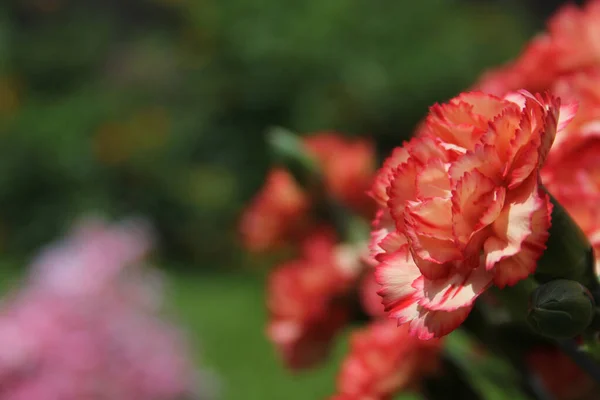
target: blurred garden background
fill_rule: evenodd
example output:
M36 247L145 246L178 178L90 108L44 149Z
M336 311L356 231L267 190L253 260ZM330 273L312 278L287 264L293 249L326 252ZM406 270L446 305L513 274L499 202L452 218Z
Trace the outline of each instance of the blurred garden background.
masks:
M65 231L79 216L93 211L114 218L138 214L149 219L157 229L159 246L152 259L167 274L169 309L188 331L200 361L219 375L223 399L314 399L333 393L337 357L321 369L293 376L282 368L265 336L264 279L270 260L245 254L237 241L237 222L243 207L261 185L271 161L264 134L271 125L283 126L299 133L328 130L378 138L380 157L407 138L432 103L446 100L470 85L484 69L510 60L560 2L436 0L405 1L357 0L305 0L300 2L225 0L3 0L0 4L0 251L3 288L11 286L35 251Z

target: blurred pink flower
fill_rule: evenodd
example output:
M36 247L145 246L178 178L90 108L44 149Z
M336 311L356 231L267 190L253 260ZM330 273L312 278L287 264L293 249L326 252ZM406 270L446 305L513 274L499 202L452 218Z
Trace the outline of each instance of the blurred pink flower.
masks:
M200 375L194 371L182 333L177 328L162 320L158 314L160 304L158 276L143 272L139 265L152 244L147 228L138 221L109 225L102 221L89 219L79 224L66 239L47 247L33 263L30 276L23 288L5 299L0 307L0 398L7 400L80 400L84 399L137 400L174 400L199 398L198 381Z

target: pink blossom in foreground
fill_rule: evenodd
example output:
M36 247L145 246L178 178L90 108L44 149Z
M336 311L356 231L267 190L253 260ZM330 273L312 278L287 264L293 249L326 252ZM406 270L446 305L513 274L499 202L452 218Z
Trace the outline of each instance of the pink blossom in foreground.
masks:
M144 226L136 222L109 225L99 220L85 220L63 240L48 247L33 263L30 275L23 288L4 299L0 307L0 398L7 400L167 400L198 399L204 391L189 357L189 352L181 332L174 326L164 321L158 313L161 301L158 295L158 277L142 270L140 264L150 246L150 238Z
M549 20L544 31L531 40L516 59L503 66L484 73L475 86L479 90L501 96L511 91L523 88L530 91L549 91L566 103L578 104L578 111L572 123L557 137L541 174L544 186L565 208L585 232L596 249L597 269L600 273L600 213L597 206L600 200L600 0L589 0L582 6L568 4L560 8Z

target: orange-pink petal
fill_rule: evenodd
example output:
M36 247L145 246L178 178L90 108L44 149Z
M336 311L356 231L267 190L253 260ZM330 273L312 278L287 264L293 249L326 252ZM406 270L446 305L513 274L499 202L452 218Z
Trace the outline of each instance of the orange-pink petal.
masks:
M491 226L492 230L492 235L484 242L484 250L486 266L488 270L493 268L497 262L515 255L521 251L523 247L523 243L534 230L542 227L533 225L533 219L535 212L542 208L546 207L545 198L540 195L537 182L537 177L531 177L528 182L521 186L518 191L514 191L510 192L506 199L505 206L498 217Z
M454 184L460 180L465 173L475 170L477 170L484 175L499 185L501 177L503 166L496 150L493 145L482 145L484 146L479 146L473 151L467 153L455 162L451 164L449 171L450 176Z
M410 321L409 332L413 335L422 340L429 340L447 335L461 325L470 313L472 306L470 306L450 311L425 311L421 309L417 317Z
M416 198L425 199L435 197L449 197L451 192L451 183L450 178L443 162L439 159L433 159L426 164L417 174L416 179Z
M431 295L433 288L419 283L423 278L418 268L407 252L399 251L381 258L381 262L376 270L376 280L383 287L378 293L382 296L385 309L391 317L397 320L399 324L409 323L411 334L425 340L443 336L450 332L461 324L469 313L473 298L463 301L469 305L462 307L457 307L459 300L468 297L469 291L480 293L481 287L489 284L491 277L488 279L489 274L482 273L479 270L466 280L464 292L451 284L456 282L461 278L447 279L447 299L450 310L431 310L419 304L420 300L433 306L439 305L439 301L428 301L424 300L427 295L425 289ZM440 290L437 297L432 295L430 299L441 299L445 294Z
M531 225L531 232L524 241L521 246L521 250L516 254L510 257L504 259L495 264L494 269L494 283L501 288L507 285L511 286L535 272L538 260L541 256L546 248L546 243L549 236L548 230L551 224L552 205L547 195L540 187L538 190L538 200L539 206L533 214Z
M418 162L413 159L409 159L407 162L399 166L394 172L394 174L387 191L389 198L387 205L390 213L396 222L396 224L402 224L404 219L404 214L406 206L406 201L416 198L416 181L419 168ZM402 226L401 225L397 227L401 230Z
M453 223L454 234L459 244L466 246L474 234L497 218L504 205L505 195L505 189L502 187L497 187L493 181L475 169L471 172L465 173L461 179L457 182L456 187L453 192L452 201Z
M477 297L491 285L494 275L488 271L482 266L475 268L467 268L463 271L451 274L447 277L443 279L430 280L423 277L416 280L413 285L421 295L418 304L428 310L436 310L453 311L460 308L471 306Z
M452 239L452 200L448 198L435 197L419 202L408 202L404 216L408 237L419 236L427 236L442 239Z
M421 276L421 274L408 251L400 251L380 257L380 263L377 267L376 272L376 280L382 287L378 293L383 297L383 303L388 311L406 302L410 303L412 297L416 292L412 285L415 280Z
M375 176L373 186L368 194L377 202L379 206L385 206L389 198L387 191L390 184L393 178L393 173L398 166L408 161L410 155L406 147L398 147L393 150L391 155L386 159L382 167L377 172Z

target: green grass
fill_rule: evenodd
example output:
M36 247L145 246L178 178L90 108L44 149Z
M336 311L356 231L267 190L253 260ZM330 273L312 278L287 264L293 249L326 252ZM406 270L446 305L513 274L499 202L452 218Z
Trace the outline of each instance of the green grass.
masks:
M177 275L172 277L169 294L172 298L174 310L190 332L196 350L198 362L213 369L221 378L223 400L278 400L285 399L294 400L321 399L333 394L338 362L345 350L347 343L345 338L339 341L329 362L321 368L298 374L293 374L285 369L279 361L273 348L264 335L264 327L266 319L264 303L264 286L260 276L238 274L227 275Z

